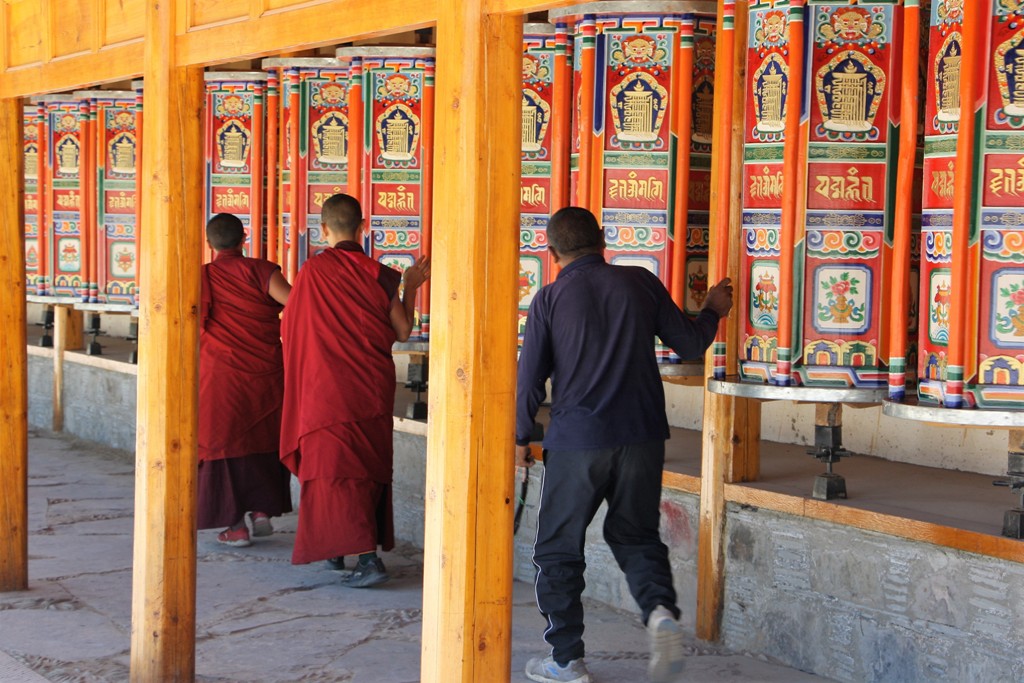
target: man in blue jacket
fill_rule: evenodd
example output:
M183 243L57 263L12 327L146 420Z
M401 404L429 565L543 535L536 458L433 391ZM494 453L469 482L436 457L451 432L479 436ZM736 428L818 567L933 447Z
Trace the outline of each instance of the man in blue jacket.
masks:
M591 683L584 661L582 592L584 588L584 543L586 529L603 500L608 504L603 535L625 575L631 592L642 611L651 642L650 678L657 683L674 681L683 670L682 636L667 549L659 535L661 482L668 428L663 387L655 352L655 336L684 359L699 359L714 340L719 321L732 309L732 286L726 278L709 290L697 319L688 318L675 304L659 279L641 267L613 266L604 261L604 236L594 216L584 208L566 207L552 216L547 232L550 249L561 270L555 281L541 290L531 304L518 369L516 440L516 465L528 467L534 463L529 444L538 408L545 396L545 381L551 380L551 419L545 438L545 470L534 555L538 607L549 623L543 637L552 646L551 656L528 662L526 677L544 683Z

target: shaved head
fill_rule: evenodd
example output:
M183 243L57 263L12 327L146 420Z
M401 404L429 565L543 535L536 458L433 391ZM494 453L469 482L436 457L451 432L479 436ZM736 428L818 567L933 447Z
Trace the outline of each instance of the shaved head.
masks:
M206 235L211 247L217 251L233 249L240 247L245 237L244 227L240 219L234 215L226 213L220 213L211 218L208 222L206 228Z
M330 197L323 203L321 214L322 225L329 230L333 236L346 238L355 238L363 219L361 208L358 200L351 196L343 193L339 193Z

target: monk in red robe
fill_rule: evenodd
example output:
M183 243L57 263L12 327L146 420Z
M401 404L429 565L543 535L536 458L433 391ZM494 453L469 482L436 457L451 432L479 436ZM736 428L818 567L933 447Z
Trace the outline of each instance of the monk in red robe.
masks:
M215 254L213 261L202 268L199 401L198 529L228 526L217 538L219 542L240 548L251 544L250 536L264 536L273 532L269 518L291 511L290 475L278 457L284 380L279 315L291 291L278 266L266 260L243 257L244 227L236 215L217 214L207 224L207 242Z
M388 580L386 569L375 551L394 547L392 508L393 417L396 377L392 353L393 342L407 340L413 327L416 291L429 276L429 261L423 257L402 274L365 255L358 241L364 224L359 202L349 195L337 194L325 201L322 208L322 230L330 247L306 261L296 278L282 322L285 374L284 417L281 436L281 459L301 482L298 526L292 561L295 565L334 558L334 567L343 566L343 556L358 555L356 567L345 583L351 587L368 587Z

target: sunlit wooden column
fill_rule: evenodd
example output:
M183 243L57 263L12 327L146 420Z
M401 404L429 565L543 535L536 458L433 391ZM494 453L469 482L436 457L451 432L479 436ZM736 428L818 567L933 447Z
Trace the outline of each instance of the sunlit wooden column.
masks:
M725 558L725 483L755 480L759 474L760 405L758 401L705 392L704 401L700 512L699 522L696 633L703 640L719 639L724 590ZM711 245L712 281L728 276L732 278L736 299L744 295L739 289L739 273L741 238L742 170L746 67L747 1L719 0L718 12L719 32L716 60L716 84L731 85L731 89L716 86L714 118L714 146L712 152ZM739 322L735 312L726 320L726 342L725 375L736 375ZM710 376L716 363L710 356L705 366Z
M0 591L25 590L28 582L27 527L27 358L25 280L25 250L23 236L23 176L22 103L18 98L0 99L0 249L0 331L0 375L2 382L0 393Z
M193 681L195 665L195 619L197 416L199 272L202 242L203 175L201 110L204 91L201 69L177 67L174 62L175 0L147 0L143 75L147 97L142 160L141 211L146 238L143 242L139 342L136 484L131 651L131 681L136 682Z
M449 3L437 26L435 149L430 424L428 442L422 658L422 681L433 683L508 682L510 674L513 509L514 401L517 301L522 17L483 14L481 0Z

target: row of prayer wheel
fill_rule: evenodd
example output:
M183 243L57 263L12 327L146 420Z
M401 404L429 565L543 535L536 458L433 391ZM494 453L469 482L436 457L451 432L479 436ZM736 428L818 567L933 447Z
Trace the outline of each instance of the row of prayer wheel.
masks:
M915 0L870 2L750 1L745 19L745 68L740 265L736 311L742 329L736 353L741 382L764 385L870 389L899 401L915 381L920 400L956 407L1019 408L1024 384L1024 212L1018 205L1024 183L1024 11L1006 0L936 0L925 12ZM708 287L710 168L717 41L737 27L731 2L719 27L713 2L594 2L551 12L549 24L526 24L523 43L520 330L533 294L555 276L544 231L549 214L568 203L591 208L604 226L610 262L646 267L659 276L685 311L697 313ZM248 228L246 252L279 261L291 277L324 243L319 224L320 205L333 192L344 191L361 198L370 230L367 250L383 262L403 269L430 246L434 64L432 48L358 48L339 49L336 59L269 59L258 73L207 73L207 211L238 213ZM26 110L26 243L30 292L137 303L134 181L141 117L141 89L120 99L101 92L43 97ZM428 296L420 308L420 339L429 336ZM908 144L901 130L916 124L924 132Z
M1020 202L1024 175L1024 7L1008 0L936 0L923 9L917 0L866 3L781 0L748 4L746 42L741 264L736 314L740 315L739 378L742 382L837 389L865 388L897 402L906 399L907 383L915 381L922 404L1012 410L1024 407L1024 215Z
M141 86L132 91L79 91L63 95L43 95L24 107L25 196L24 201L27 293L67 297L84 302L137 305L137 227L139 218L136 179L140 160L139 145L142 120Z

